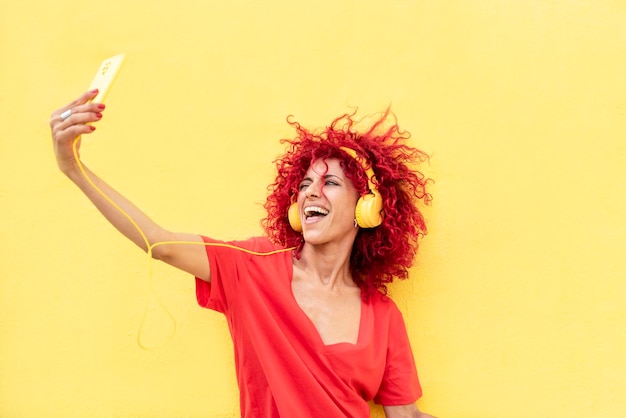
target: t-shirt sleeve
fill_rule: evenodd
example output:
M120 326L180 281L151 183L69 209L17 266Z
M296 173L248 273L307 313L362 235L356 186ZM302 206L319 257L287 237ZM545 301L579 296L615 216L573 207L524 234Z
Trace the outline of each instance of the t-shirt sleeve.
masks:
M421 388L414 359L404 321L401 313L394 304L390 316L388 343L385 369L381 385L374 401L379 404L386 406L406 405L411 404L418 400L422 394Z
M242 275L242 270L251 255L238 249L256 250L259 238L252 238L248 240L227 242L215 240L206 237L202 237L206 245L206 251L211 273L211 282L206 282L196 277L196 295L197 301L200 306L226 314L232 302L232 298L238 293L238 289Z

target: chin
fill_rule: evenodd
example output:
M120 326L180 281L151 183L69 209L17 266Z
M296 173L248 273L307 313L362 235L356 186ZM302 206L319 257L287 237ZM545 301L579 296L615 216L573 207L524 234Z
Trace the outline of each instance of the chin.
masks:
M335 231L331 235L328 231L314 230L305 230L303 233L303 237L306 244L315 246L327 244L332 243L339 243L347 239L351 231L347 232L346 231L342 232Z
M320 228L314 227L306 229L306 225L303 233L303 237L305 242L312 245L318 245L326 243L332 239L327 230Z
M325 241L320 233L316 231L307 231L303 232L303 237L306 244L313 245L319 245L324 243Z

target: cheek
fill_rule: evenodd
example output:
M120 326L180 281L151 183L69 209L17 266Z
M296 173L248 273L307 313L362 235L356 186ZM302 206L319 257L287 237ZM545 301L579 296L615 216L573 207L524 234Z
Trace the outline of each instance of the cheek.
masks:
M345 198L344 196L344 200L342 205L341 206L341 213L342 217L351 218L351 219L355 217L356 205L358 198Z

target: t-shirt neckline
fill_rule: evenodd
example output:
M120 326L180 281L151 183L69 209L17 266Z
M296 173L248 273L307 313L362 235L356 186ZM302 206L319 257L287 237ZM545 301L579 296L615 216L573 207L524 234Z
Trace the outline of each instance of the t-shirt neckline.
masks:
M295 308L303 322L306 323L307 332L321 351L340 351L353 350L362 346L365 338L366 321L369 317L369 305L361 296L361 304L359 326L356 343L346 342L341 342L325 344L317 328L312 320L300 306L293 294L292 285L293 275L293 260L290 256L291 260L291 269L289 269L289 275L287 283L291 302Z

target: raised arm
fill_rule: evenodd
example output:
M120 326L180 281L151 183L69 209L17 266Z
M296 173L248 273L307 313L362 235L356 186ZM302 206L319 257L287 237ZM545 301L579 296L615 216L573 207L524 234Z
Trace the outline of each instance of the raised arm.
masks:
M152 220L134 205L83 165L84 170L88 177L107 197L102 196L80 170L79 164L74 155L73 146L75 138L79 138L76 147L79 151L81 135L88 134L95 130L94 123L100 120L105 108L103 104L88 102L96 96L97 90L85 93L67 105L53 112L50 121L54 151L59 169L82 191L113 226L125 236L146 252L153 243L180 241L202 243L201 237L193 234L171 232L163 228ZM187 244L177 245L158 245L152 248L152 256L204 280L210 281L210 271L205 249L202 245ZM145 239L129 219L122 213L125 212L144 233Z

